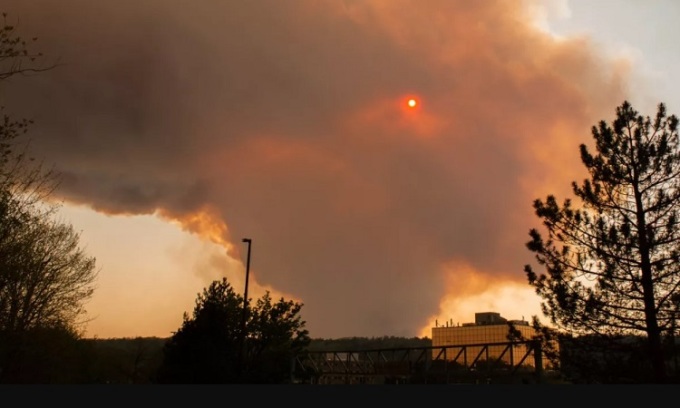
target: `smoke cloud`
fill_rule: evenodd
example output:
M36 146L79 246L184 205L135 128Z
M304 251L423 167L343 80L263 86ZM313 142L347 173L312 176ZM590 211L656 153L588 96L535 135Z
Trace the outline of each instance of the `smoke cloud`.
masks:
M626 63L606 60L583 38L557 40L536 26L526 1L382 0L343 1L279 0L201 2L176 0L58 1L8 0L3 5L22 33L40 38L37 45L49 58L59 58L61 66L31 78L15 78L3 84L3 101L13 113L35 119L31 134L35 154L53 164L62 175L59 196L109 214L157 214L223 246L231 259L243 259L241 237L253 239L252 274L259 283L285 292L304 302L303 314L313 337L416 335L438 316L444 321L465 298L527 285L522 266L533 259L524 246L530 228L537 225L530 203L548 193L567 194L570 181L582 178L577 144L590 141L590 125L610 115L625 96ZM413 96L420 103L409 110L404 101Z

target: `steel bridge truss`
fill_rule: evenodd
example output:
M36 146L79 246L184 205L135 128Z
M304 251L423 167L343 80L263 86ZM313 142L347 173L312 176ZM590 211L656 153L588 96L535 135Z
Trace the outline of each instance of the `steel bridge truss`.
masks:
M519 374L524 376L531 375L538 382L543 368L540 342L534 341L515 341L511 342L445 346L438 346L365 350L319 351L309 351L294 358L293 377L297 382L320 383L368 383L388 379L395 382L461 382L472 381L479 382L480 377L488 381L492 378L510 378Z

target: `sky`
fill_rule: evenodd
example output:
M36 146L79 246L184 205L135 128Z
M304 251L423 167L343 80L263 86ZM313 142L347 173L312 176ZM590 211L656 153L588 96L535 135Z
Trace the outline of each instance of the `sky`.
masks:
M5 0L2 7L27 37L38 36L37 48L60 66L38 75L12 78L2 84L1 102L10 114L35 120L29 134L33 153L60 172L62 182L53 199L63 203L59 216L81 232L81 244L97 261L99 274L95 293L86 305L85 336L94 337L170 336L181 325L183 312L191 312L197 294L212 281L225 276L240 294L244 288L245 237L252 239L249 296L256 299L266 292L303 303L302 315L313 338L364 336L430 336L434 324L474 322L474 313L494 311L511 320L541 316L539 302L522 269L534 259L525 246L529 230L540 225L530 204L549 194L568 197L570 182L585 177L578 155L578 144L591 142L590 128L600 120L613 120L614 108L627 99L644 114L654 115L657 103L665 102L670 113L680 113L680 87L671 75L680 68L676 20L680 6L675 0L491 0L181 1Z

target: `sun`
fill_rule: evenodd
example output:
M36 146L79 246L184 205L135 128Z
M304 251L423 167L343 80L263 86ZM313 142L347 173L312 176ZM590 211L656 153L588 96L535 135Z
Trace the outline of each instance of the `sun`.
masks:
M408 94L402 94L397 101L395 99L395 109L398 105L398 108L402 114L409 116L419 116L417 115L423 108L423 102L421 98L418 94L414 93L410 93Z

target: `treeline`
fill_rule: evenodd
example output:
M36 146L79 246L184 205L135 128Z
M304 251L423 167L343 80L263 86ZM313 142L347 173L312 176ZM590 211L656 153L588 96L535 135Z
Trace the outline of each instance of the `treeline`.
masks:
M5 372L7 382L17 383L72 384L152 384L158 382L158 373L163 361L163 348L170 338L149 337L94 339L77 338L57 331L40 333L32 333L33 342L23 342L24 346L21 352L21 366L12 373ZM432 342L426 338L412 338L389 336L381 337L357 337L334 339L312 339L306 350L317 351L365 350L429 346Z
M13 372L11 383L91 384L158 384L158 373L163 361L163 348L170 338L149 337L94 339L75 338L66 333L54 331L40 333L34 332L30 341L24 342L21 370ZM643 337L629 337L609 340L606 344L599 338L584 337L580 339L563 340L560 345L560 377L569 383L643 383L649 375L649 363L644 359L645 345ZM318 338L312 339L305 350L310 352L329 351L349 351L428 347L432 346L430 338L383 336L379 337L352 337L332 339ZM668 361L669 367L677 370L680 360L680 356Z
M313 339L307 349L312 352L317 351L353 351L366 350L387 349L406 348L429 347L432 345L432 340L426 337L421 338L415 337L410 338L406 337L388 336L380 337L350 337L334 339Z
M0 383L29 384L146 384L155 382L156 373L163 359L162 349L166 339L158 338L100 339L85 339L74 336L70 333L55 329L30 330L24 338L0 343Z

